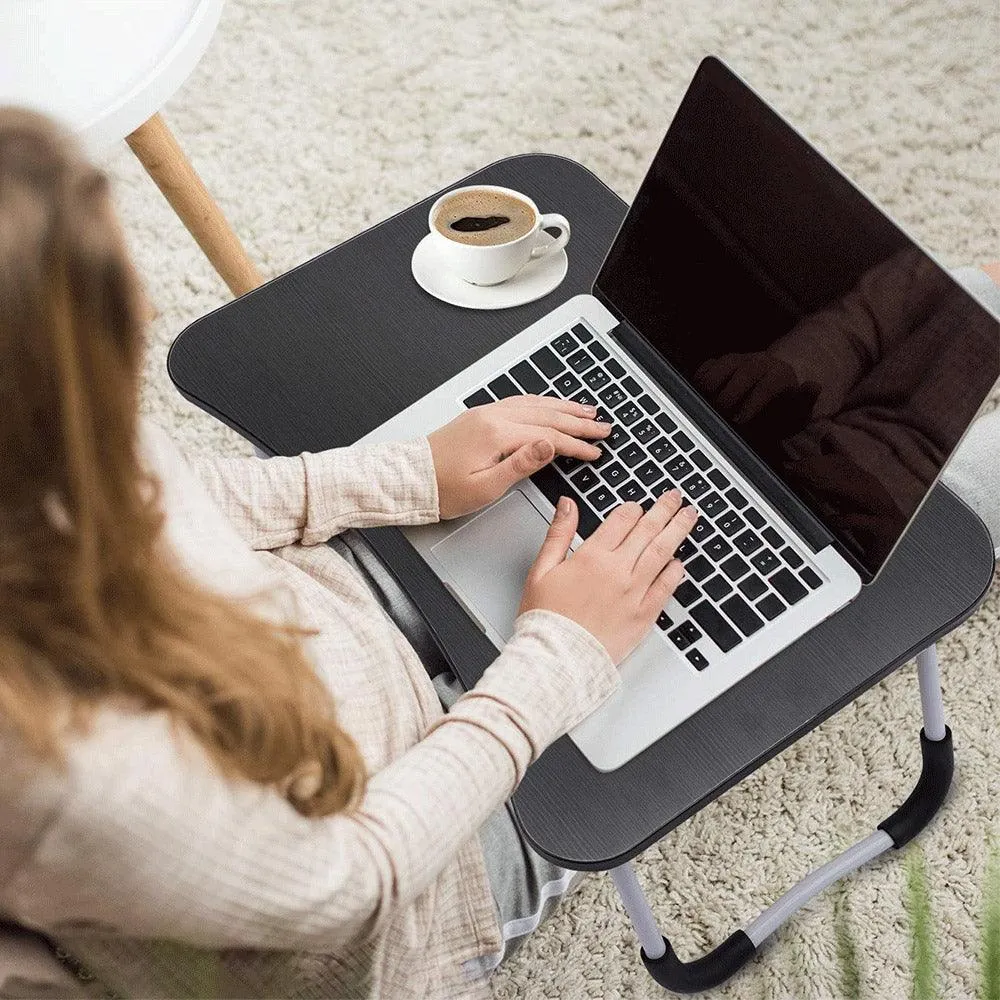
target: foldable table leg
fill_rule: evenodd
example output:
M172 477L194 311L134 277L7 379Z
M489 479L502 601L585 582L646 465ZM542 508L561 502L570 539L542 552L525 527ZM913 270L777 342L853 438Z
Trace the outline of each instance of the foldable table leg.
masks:
M922 769L918 782L906 801L871 834L808 875L761 914L706 955L691 962L682 962L658 929L654 915L629 863L611 870L612 878L639 938L643 963L658 984L675 993L694 993L719 986L749 961L763 942L795 912L824 889L891 848L898 849L910 841L929 822L944 801L952 779L954 765L951 731L945 724L936 649L932 644L917 655L917 663L923 721L921 733Z

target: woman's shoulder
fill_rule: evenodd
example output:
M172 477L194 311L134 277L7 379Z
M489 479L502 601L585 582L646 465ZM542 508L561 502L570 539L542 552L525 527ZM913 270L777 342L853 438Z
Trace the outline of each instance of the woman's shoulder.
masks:
M159 471L163 466L186 465L186 460L180 448L166 429L146 415L139 419L137 427L137 440L139 453L148 465L155 471Z
M0 855L0 891L14 868L26 863L48 829L72 816L72 822L83 827L100 828L103 816L120 815L124 800L140 791L155 798L159 789L170 795L164 784L169 776L183 775L182 781L223 781L191 738L178 730L163 711L147 711L125 700L106 702L80 723L67 722L60 729L59 754L52 756L39 754L10 729L0 730L0 755L5 765L0 771L0 840L5 846Z

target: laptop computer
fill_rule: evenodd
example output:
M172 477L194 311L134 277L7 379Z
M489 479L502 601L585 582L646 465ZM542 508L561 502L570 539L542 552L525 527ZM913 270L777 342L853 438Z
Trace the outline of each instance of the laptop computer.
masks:
M511 636L522 587L561 495L572 496L580 509L579 545L621 501L636 500L646 507L675 484L701 516L679 551L687 574L648 637L622 665L621 689L568 735L594 767L614 771L855 597L882 569L1000 373L997 322L894 223L726 66L711 56L701 63L589 294L573 297L366 436L368 442L426 434L467 408L517 393L549 394L595 404L614 429L596 462L561 458L484 510L466 518L403 530L407 538L498 649Z

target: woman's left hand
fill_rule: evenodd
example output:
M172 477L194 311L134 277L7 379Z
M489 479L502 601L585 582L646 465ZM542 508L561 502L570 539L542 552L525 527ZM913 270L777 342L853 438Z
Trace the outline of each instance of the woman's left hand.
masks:
M441 519L454 518L474 511L499 498L515 483L541 469L557 455L567 455L586 461L598 458L601 450L588 441L605 438L610 432L610 424L596 421L596 407L550 397L527 395L507 398L491 404L471 408L428 436L437 480Z

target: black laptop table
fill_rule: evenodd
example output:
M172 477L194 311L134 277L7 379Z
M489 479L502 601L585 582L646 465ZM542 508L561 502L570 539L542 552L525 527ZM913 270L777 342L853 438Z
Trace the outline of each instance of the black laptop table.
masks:
M594 769L566 736L554 743L530 769L511 801L518 824L538 853L570 869L611 870L643 945L643 959L656 980L674 991L690 991L716 985L747 961L764 936L825 885L890 847L901 847L934 815L951 781L951 739L943 724L933 643L975 611L990 582L994 564L992 543L979 517L945 488L937 486L879 579L847 607L769 661L623 767L607 774ZM528 155L500 161L454 184L491 183L525 191L543 210L565 213L573 227L567 278L555 292L532 304L501 311L471 311L443 304L416 286L409 270L412 250L427 231L427 211L439 193L193 323L177 338L168 357L169 372L180 392L268 453L288 455L349 445L573 295L588 292L627 209L625 203L583 166L558 156ZM872 835L787 898L698 962L681 963L662 939L627 861L922 650L918 663L927 734L921 733L924 767L911 799ZM497 653L396 528L369 530L364 534L423 612L464 685L471 688Z

